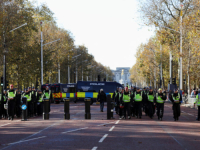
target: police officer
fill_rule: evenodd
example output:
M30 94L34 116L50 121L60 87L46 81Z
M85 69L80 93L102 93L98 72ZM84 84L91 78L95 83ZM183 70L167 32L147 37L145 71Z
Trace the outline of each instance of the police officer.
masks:
M194 108L196 103L198 107L198 115L196 119L196 120L200 121L200 90L199 88L198 93L196 96L196 101L194 103Z
M26 88L26 93L25 91L24 95L27 99L28 107L28 117L32 117L32 109L31 96L32 93L29 87L27 90Z
M174 92L174 94L172 94L173 109L174 121L178 120L180 115L180 105L182 101L182 98L180 94L179 95L177 88Z
M112 99L115 103L115 110L116 114L119 114L119 106L117 104L117 97L119 90L118 86L116 90L113 94Z
M136 87L135 86L131 88L131 105L130 110L131 108L131 113L132 117L135 117L135 104L133 99L134 95L134 94L136 91Z
M166 94L165 96L162 92L162 90L163 89L159 88L159 92L157 93L156 94L156 102L157 112L158 120L162 120L164 112L164 103L166 99Z
M118 93L120 102L120 106L119 113L120 118L118 119L123 119L124 117L124 102L121 101L121 97L124 92L124 88L120 88L119 90L121 91Z
M50 111L50 105L51 101L50 103L51 95L51 91L49 90L49 86L46 86L45 90L43 91L44 97L45 98L49 99L49 113Z
M124 104L124 117L126 120L126 111L128 115L128 119L131 119L130 114L130 104L131 98L130 93L128 87L128 85L125 89L124 93L122 93L121 98L121 102L125 103Z
M4 106L7 102L7 92L5 89L2 95L1 94L1 99L2 103L1 104L1 108L0 108L2 111L3 118L6 119L7 117L7 111L4 107Z
M16 98L16 116L19 118L21 115L21 91L17 91Z
M34 86L33 88L32 86L32 100L33 112L33 116L36 116L37 114L37 93Z
M42 115L43 111L43 99L44 95L41 90L39 90L37 96L37 101L36 99L37 105L37 115L40 116Z
M133 100L135 104L135 113L138 119L139 117L141 120L142 112L141 108L142 104L143 98L144 96L142 94L142 92L141 92L139 87L137 87L137 89L135 93L134 92Z
M155 112L155 108L154 103L155 97L152 89L151 86L148 93L147 93L148 107L148 114L151 119L152 119Z
M10 88L8 92L8 111L7 109L8 113L8 120L13 120L14 119L14 115L15 105L16 91L15 92L14 87L11 83Z

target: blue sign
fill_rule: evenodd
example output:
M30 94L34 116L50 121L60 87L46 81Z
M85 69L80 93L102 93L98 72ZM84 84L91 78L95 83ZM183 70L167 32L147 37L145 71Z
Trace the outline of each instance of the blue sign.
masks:
M26 110L27 108L28 107L24 104L23 106L22 104L22 110Z

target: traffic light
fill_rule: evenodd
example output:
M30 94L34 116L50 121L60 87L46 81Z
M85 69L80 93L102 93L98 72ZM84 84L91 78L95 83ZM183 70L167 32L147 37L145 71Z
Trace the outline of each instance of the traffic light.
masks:
M176 82L176 78L172 78L172 84L174 84L175 86Z
M1 77L1 86L3 86L3 77Z
M9 83L6 79L6 86L9 86Z

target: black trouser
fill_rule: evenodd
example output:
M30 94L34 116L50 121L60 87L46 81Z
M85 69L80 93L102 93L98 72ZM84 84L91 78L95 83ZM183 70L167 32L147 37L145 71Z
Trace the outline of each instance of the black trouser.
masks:
M37 102L34 101L33 104L33 113L36 117L37 111Z
M7 102L3 102L2 108L3 106L2 110L2 114L5 119L7 116L7 111L8 110L4 109L4 104L8 103Z
M0 102L0 119L2 119L3 111L4 109L3 102Z
M131 114L134 118L135 114L135 103L132 103L130 108L131 112Z
M198 106L198 114L197 118L199 121L200 117L200 106Z
M119 116L122 117L123 116L124 108L119 108Z
M16 104L16 116L19 117L21 116L21 108L20 104Z
M104 101L100 102L100 111L103 111L104 105Z
M124 105L124 116L126 119L126 111L129 117L130 115L130 102L125 102Z
M154 103L149 101L148 107L149 105L148 110L148 114L150 118L152 118L155 112L155 110Z
M32 117L33 115L33 105L31 104L33 104L30 100L28 103L28 117Z
M149 107L147 102L145 102L144 105L145 110L144 111L147 116L149 112L148 106Z
M178 118L180 115L180 104L178 103L173 103L173 111L174 119L178 119Z
M137 117L141 117L142 116L142 112L141 108L142 102L135 102L135 113Z
M39 116L43 114L43 102L39 102L41 103L37 103L40 105L37 105L37 113Z
M14 118L15 102L14 100L8 100L8 110L7 108L8 117L13 118Z
M162 118L164 113L164 103L157 103L157 114L158 118Z

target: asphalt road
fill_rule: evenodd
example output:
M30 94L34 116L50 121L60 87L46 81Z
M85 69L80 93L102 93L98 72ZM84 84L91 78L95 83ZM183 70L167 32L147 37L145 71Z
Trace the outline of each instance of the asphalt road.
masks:
M104 112L100 112L99 105L91 105L91 120L84 120L85 108L84 103L78 102L80 103L70 103L70 120L64 120L64 110L63 103L51 105L50 120L45 120L41 117L30 118L28 121L22 121L19 119L15 119L12 121L4 119L0 120L0 149L13 150L23 150L21 149L30 150L34 149L41 150L45 149L54 150L64 149L71 150L77 150L75 149L84 150L123 150L136 149L140 150L151 149L156 150L165 149L178 150L184 149L190 150L199 149L200 145L200 122L195 120L196 118L197 110L182 106L181 109L182 112L179 121L173 121L172 110L172 104L168 103L165 103L165 109L163 121L158 121L156 116L152 119L151 119L143 114L142 119L131 118L130 120L119 120L118 116L114 114L115 119L107 120L107 111L105 105Z

